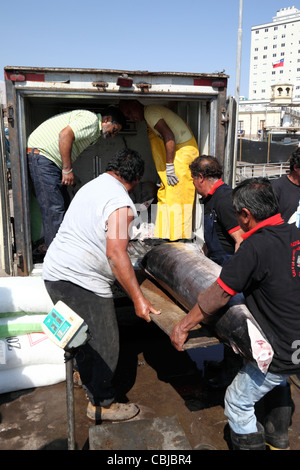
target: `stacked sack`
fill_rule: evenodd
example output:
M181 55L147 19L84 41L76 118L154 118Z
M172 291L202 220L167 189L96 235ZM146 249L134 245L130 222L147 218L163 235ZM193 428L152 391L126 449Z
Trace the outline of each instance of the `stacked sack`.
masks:
M41 277L6 277L0 279L0 394L18 390L54 384L65 380L65 374L64 351L53 343L42 331L42 324L47 314L52 310L53 305Z

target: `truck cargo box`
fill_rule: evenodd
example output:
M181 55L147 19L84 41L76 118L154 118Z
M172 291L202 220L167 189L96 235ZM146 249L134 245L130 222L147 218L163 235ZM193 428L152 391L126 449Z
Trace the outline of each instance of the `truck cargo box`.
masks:
M35 266L33 247L43 237L39 211L28 177L26 147L27 137L37 126L50 117L63 112L76 109L85 109L101 113L107 105L117 105L121 99L137 99L143 104L157 104L166 106L176 112L187 122L194 134L201 154L212 154L225 163L228 130L227 99L226 93L228 76L223 73L211 74L85 69L39 68L8 66L4 69L7 101L5 112L8 128L10 148L11 194L11 208L2 193L2 221L7 230L2 230L5 245L11 253L6 253L5 270L8 274L27 276L31 274ZM113 139L104 140L100 138L96 144L85 150L75 162L76 185L71 191L72 196L84 184L105 171L106 165L112 155L125 146L137 150L145 160L145 172L142 182L158 184L158 176L155 168L147 135L145 123L128 122L128 127ZM196 197L194 226L195 240L202 243L201 208ZM2 192L7 195L7 181L1 182ZM2 167L2 180L6 178Z

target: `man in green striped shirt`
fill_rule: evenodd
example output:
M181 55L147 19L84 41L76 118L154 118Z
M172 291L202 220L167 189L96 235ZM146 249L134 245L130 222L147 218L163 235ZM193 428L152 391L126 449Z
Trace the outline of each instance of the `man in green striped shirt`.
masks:
M81 153L89 146L95 144L100 136L104 138L113 137L125 126L125 118L118 108L110 106L100 115L86 110L76 110L60 114L52 117L40 125L28 138L27 150L29 170L38 202L41 212L45 243L47 249L55 236L70 202L67 186L73 185L74 179L72 164Z

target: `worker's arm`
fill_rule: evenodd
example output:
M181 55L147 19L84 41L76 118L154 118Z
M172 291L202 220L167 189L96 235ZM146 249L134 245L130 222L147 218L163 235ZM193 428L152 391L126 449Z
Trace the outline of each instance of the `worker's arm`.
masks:
M229 302L231 296L221 288L219 284L215 281L212 285L198 296L197 303L190 311L174 328L170 337L172 343L177 350L184 351L183 346L190 330L200 323L208 323L212 315Z
M68 126L62 130L59 134L59 149L62 161L62 167L63 171L68 172L72 169L71 155L73 142L75 140L75 136L73 131L71 127ZM70 173L66 174L62 173L62 184L67 185L73 185L74 181L74 175L72 170Z
M230 235L233 239L235 242L235 252L236 252L240 245L243 241L242 235L245 233L242 229L239 229L235 231L230 233Z
M164 142L166 153L166 166L167 180L168 184L173 186L177 184L179 180L175 173L174 162L176 146L175 141L175 137L173 133L169 127L163 119L160 119L154 127L157 132L162 136Z
M109 264L116 278L129 295L134 304L136 315L150 322L151 320L149 313L160 314L161 312L155 309L147 299L143 295L134 272L127 250L129 239L129 227L133 219L131 208L124 207L112 213L108 220L107 241L107 245L106 252Z
M165 145L166 151L166 163L172 163L174 162L175 152L175 138L173 133L166 123L163 119L160 119L154 127L157 132L162 136Z

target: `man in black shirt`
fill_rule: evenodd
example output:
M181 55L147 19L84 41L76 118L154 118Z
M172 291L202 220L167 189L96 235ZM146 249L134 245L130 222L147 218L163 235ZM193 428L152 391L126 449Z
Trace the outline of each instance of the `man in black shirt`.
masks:
M230 426L232 443L235 449L265 449L265 440L269 446L284 449L288 448L288 428L291 417L291 405L289 391L286 381L290 374L299 372L300 368L297 349L300 336L300 318L299 314L300 296L300 230L294 225L285 223L278 212L278 204L270 182L262 177L244 181L233 190L233 202L241 228L246 232L243 236L244 240L237 251L223 268L217 281L208 289L199 295L197 303L184 319L175 326L171 336L171 341L177 349L181 350L190 329L200 322L208 322L211 315L227 304L230 298L238 292L243 292L247 306L264 331L274 351L273 359L266 374L262 372L255 363L248 362L241 370L227 389L225 399L225 411ZM267 395L272 398L267 402L270 412L265 416L264 427L255 419L254 404Z
M289 161L290 165L290 173L272 181L272 185L275 193L278 199L279 211L283 219L288 222L297 209L299 203L300 197L300 148L298 148L292 155Z
M221 266L223 266L232 256L239 246L242 241L243 230L239 226L234 208L232 202L232 188L225 184L221 178L223 172L220 164L216 158L212 156L203 155L198 157L191 163L190 168L194 185L198 194L202 197L201 201L204 206L204 239L206 247L206 253L208 257ZM208 379L208 385L212 388L225 388L230 383L242 364L241 358L232 351L230 347L224 344L224 358L218 365L217 373ZM209 365L206 370L209 372Z

